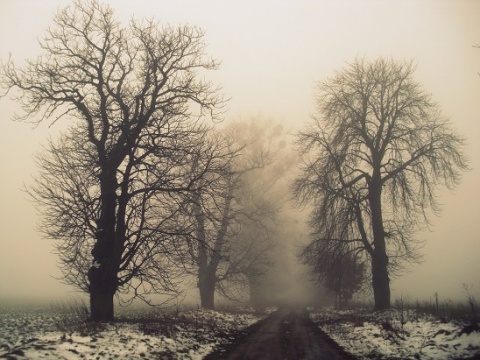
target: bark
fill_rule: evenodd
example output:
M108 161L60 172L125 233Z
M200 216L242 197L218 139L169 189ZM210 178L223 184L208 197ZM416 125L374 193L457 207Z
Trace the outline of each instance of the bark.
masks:
M388 256L386 252L385 233L383 223L381 197L382 184L379 178L374 177L369 187L369 196L372 220L372 225L374 249L372 253L372 284L375 304L374 306L375 310L380 310L389 309L391 305L390 300L390 281L388 271Z
M221 226L214 241L213 251L211 251L207 245L208 241L205 230L205 224L206 220L205 215L200 205L200 193L197 193L194 198L194 208L197 228L196 233L198 245L198 254L197 258L198 272L198 286L200 294L202 308L210 309L214 310L214 297L217 280L216 274L220 261L226 234L229 223L230 209L233 190L233 186L230 182L222 215Z
M100 216L97 223L97 240L92 250L93 259L93 263L88 273L89 285L90 303L91 321L112 321L114 318L114 313L113 298L117 289L117 271L119 266L114 256L116 233L115 235L116 212L116 196L115 194L117 183L114 171L104 170L100 177L102 208Z
M198 191L194 196L194 211L197 225L196 232L198 247L197 263L198 269L198 280L197 285L199 289L201 304L202 308L210 309L214 310L215 275L213 272L213 276L211 266L209 266L208 257L208 250L206 242L207 241L205 231L205 215L200 204L201 204L201 199L200 194Z
M388 269L388 258L386 254L379 253L375 253L372 257L372 284L375 304L374 309L379 310L389 309L391 305L390 300L390 291Z
M115 278L111 276L111 272L104 265L98 268L92 267L89 272L90 290L90 304L91 320L94 321L99 322L114 321L114 308L113 301L116 290Z
M201 279L200 278L198 284L200 295L201 303L201 307L205 309L209 309L214 310L215 307L214 302L215 286L216 282L215 279L215 275L209 272Z
M259 282L255 278L251 277L248 277L249 289L249 301L250 305L256 307L256 306L260 306L262 302Z
M207 250L204 242L199 244L198 263L198 281L197 285L199 289L201 304L202 308L214 310L214 298L215 288L216 282L215 275L216 267L214 270L208 262Z

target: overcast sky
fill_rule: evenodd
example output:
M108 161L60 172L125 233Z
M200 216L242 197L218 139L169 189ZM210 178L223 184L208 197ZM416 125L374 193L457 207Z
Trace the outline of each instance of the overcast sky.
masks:
M480 1L473 0L325 1L320 0L260 1L195 0L191 1L163 0L109 0L119 17L126 21L133 15L139 18L147 16L175 25L188 23L202 27L206 32L207 51L223 64L211 78L222 87L226 97L230 98L225 120L260 116L283 122L291 129L301 128L314 110L313 101L315 83L328 77L358 56L368 59L384 56L400 61L414 59L417 65L416 78L433 97L460 133L467 137L471 171L465 174L462 183L453 193L442 191L440 198L444 208L440 217L432 219L432 232L418 233L418 238L426 240L424 263L412 267L409 273L393 281L393 297L402 296L412 299L432 297L436 291L441 298L462 298L462 283L473 286L473 292L480 298L480 102L480 50L473 47L480 42ZM10 99L1 99L0 107L0 297L25 296L59 297L72 290L52 278L59 275L50 242L42 239L35 229L37 218L32 204L22 190L23 184L29 184L36 171L32 157L55 129L44 126L34 130L27 125L10 121L16 107ZM39 55L38 39L51 22L54 10L71 2L63 0L0 0L0 58L4 60L11 54L19 65L23 59Z

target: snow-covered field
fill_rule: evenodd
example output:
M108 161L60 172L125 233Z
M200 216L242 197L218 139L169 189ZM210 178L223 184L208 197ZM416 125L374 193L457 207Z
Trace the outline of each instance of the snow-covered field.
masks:
M242 330L264 317L267 313L257 313L253 311L231 312L201 310L169 311L123 311L116 322L97 326L87 322L80 306L55 308L0 308L0 359L201 359L218 346L231 343ZM442 321L438 318L411 310L392 310L374 313L364 310L339 311L328 308L312 310L311 317L331 338L347 351L360 359L439 359L443 360L480 358L480 326L458 321Z
M232 313L202 310L150 312L124 313L118 321L103 325L93 325L85 321L80 309L64 307L60 309L47 308L33 309L0 309L0 359L201 359L218 345L228 343L242 329L254 323L266 315L252 312Z
M480 360L480 334L479 323L475 326L464 322L452 321L443 321L431 315L421 314L414 310L392 310L374 313L364 310L354 310L342 311L330 309L312 311L311 316L314 321L319 324L321 329L348 352L361 359L433 359L444 360L473 358L476 354Z

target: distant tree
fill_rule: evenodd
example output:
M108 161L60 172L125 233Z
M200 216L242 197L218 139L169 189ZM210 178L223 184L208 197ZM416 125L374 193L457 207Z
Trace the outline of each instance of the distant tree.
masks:
M356 292L361 290L366 280L366 267L363 258L350 250L347 243L333 242L327 245L335 245L327 250L323 241L313 241L302 251L301 258L303 262L309 265L311 274L314 282L321 286L323 285L327 291L334 294L336 307L340 308L344 308Z
M225 159L224 168L219 172L207 173L200 186L191 198L191 203L188 210L196 235L196 242L190 252L194 265L189 271L197 277L202 308L214 309L214 295L216 291L233 300L240 293L246 292L259 276L265 273L270 263L269 253L272 245L273 226L280 202L272 200L272 193L278 174L274 173L270 146L266 142L279 140L280 133L273 134L252 123L228 127L214 141L228 144L228 155Z
M49 155L42 160L44 173L39 180L37 198L48 209L43 228L48 236L63 241L59 248L62 266L68 281L90 292L91 318L99 322L113 319L113 297L120 287L133 286L135 295L147 284L155 288L162 284L159 266L150 267L151 261L162 249L159 244L172 229L161 229L175 208L168 209L176 194L190 190L206 171L200 166L195 174L188 165L195 156L205 131L199 120L205 115L216 118L216 111L223 103L217 89L202 79L198 72L217 68L217 62L206 58L203 31L193 26L163 27L152 20L132 21L127 28L115 19L112 9L93 0L88 2L75 0L73 6L57 11L53 25L40 43L44 53L21 68L16 67L11 60L2 64L1 85L7 93L13 88L19 91L17 98L25 113L18 118L35 122L69 120L74 123L64 145L53 145ZM87 278L84 273L88 263ZM69 263L74 264L70 273Z
M356 60L334 76L320 84L317 100L317 111L311 124L297 135L297 143L304 160L301 174L295 181L293 191L300 204L312 203L314 209L311 216L312 241L324 244L317 247L326 251L337 243L348 244L353 250L364 254L371 262L372 284L376 310L390 308L390 283L389 272L396 270L406 261L417 261L416 243L411 235L415 228L428 222L428 208L436 213L439 208L434 191L440 183L450 188L459 183L461 172L468 167L463 151L464 140L451 127L431 98L413 79L414 67L411 63L398 63L383 59L372 61Z

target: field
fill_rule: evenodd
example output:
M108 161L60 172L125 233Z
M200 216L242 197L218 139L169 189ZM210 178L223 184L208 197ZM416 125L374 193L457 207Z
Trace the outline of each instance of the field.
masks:
M201 359L216 346L230 342L246 327L255 322L267 314L247 310L240 313L202 310L198 309L181 311L157 311L151 310L131 311L127 308L122 311L117 321L101 325L89 323L84 312L84 307L77 304L40 308L4 308L0 310L0 359Z
M268 315L269 311L258 312L252 309L212 311L198 309L168 310L143 309L139 310L124 308L119 311L118 320L107 324L94 324L87 321L87 310L83 304L74 303L47 307L16 308L11 306L0 308L0 359L201 359L217 347L233 343L242 335L247 327ZM345 310L335 310L331 308L310 309L311 317L323 331L348 352L360 359L480 359L480 332L478 320L471 318L448 317L443 314L428 314L424 310L398 306L392 310L374 313L365 309Z
M348 352L360 359L420 359L425 360L435 359L442 360L465 359L480 359L480 328L479 323L469 318L462 317L456 318L435 314L430 314L419 309L403 307L397 307L391 310L373 313L367 309L341 310L324 309L311 311L311 317L327 335Z

